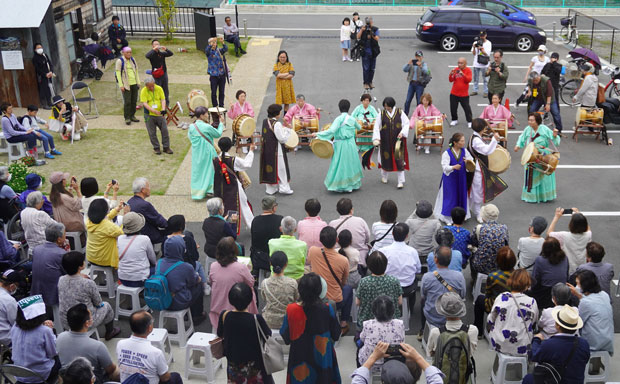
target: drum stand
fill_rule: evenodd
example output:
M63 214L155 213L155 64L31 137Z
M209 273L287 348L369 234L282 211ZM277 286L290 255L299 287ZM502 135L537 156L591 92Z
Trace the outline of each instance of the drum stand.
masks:
M579 122L575 122L574 131L572 137L578 143L578 134L585 135L595 135L595 140L600 140L600 137L604 132L606 128L604 124L599 123L595 123L589 120L584 120Z
M422 147L442 147L444 142L444 138L442 133L435 132L431 131L426 131L417 137L416 152L422 149ZM421 141L427 139L436 140L435 144L431 142L429 143L425 143Z
M372 145L372 135L373 137L372 131L364 131L366 132L361 132L355 136L356 141L355 142L357 146L365 146ZM370 141L357 141L360 139L370 139Z
M233 131L233 141L235 144L237 154L241 148L249 148L253 141L255 148L260 148L261 144L261 137L260 133L255 132L252 136L237 136ZM248 141L248 142L243 143L242 140L244 139Z
M299 146L310 146L310 143L313 137L313 132L306 128L303 128L296 132L299 138ZM308 140L303 140L305 138Z

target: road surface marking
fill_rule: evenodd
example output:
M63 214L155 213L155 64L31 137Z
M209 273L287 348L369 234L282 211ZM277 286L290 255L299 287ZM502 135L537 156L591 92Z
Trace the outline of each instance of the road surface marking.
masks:
M476 105L479 107L484 107L489 105L490 104L480 103ZM558 105L561 107L569 107L569 105L567 104L562 104L564 103ZM513 103L508 104L512 107L514 107L517 105ZM525 105L528 103L524 102L519 105ZM504 105L503 103L502 105Z
M526 69L530 67L528 66L514 66L512 65L507 68L512 69ZM458 66L452 65L448 65L449 68L455 68ZM473 68L472 66L468 66L469 68Z
M508 134L520 134L524 132L520 130L508 130ZM620 133L620 130L607 130L607 133L610 134L616 134ZM562 133L574 133L574 130L563 130Z
M583 214L585 216L620 216L620 211L580 211L579 213ZM562 216L570 216L572 215L566 214ZM618 280L613 280L616 281Z
M514 52L504 51L504 55L528 55L532 56L532 57L536 55L536 52L532 51L530 52ZM462 55L467 53L471 54L471 52L467 51L449 51L451 52L443 51L438 51L435 53L446 54L458 54Z
M570 169L620 169L620 165L558 165L557 168Z

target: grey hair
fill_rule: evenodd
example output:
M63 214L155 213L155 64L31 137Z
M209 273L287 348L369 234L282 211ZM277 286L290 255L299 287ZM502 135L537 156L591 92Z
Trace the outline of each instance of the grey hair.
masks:
M90 382L94 374L94 369L92 365L89 360L83 357L77 357L67 365L61 369L60 373L63 383L70 384L81 384Z
M301 99L305 101L305 96L302 94L297 94L296 99L297 100Z
M530 76L529 74L530 79L535 79L541 77L541 74L536 71L534 71L530 72Z
M223 201L222 199L218 197L214 197L207 200L206 204L207 208L207 210L210 216L214 216L219 214L221 209L223 206Z
M297 224L296 220L292 217L290 216L286 216L282 219L281 223L281 227L283 235L292 235L295 231Z
M139 177L134 180L132 184L132 189L134 194L139 193L146 187L148 183L148 179L143 177Z
M54 243L65 234L65 225L59 222L53 222L55 223L48 224L45 229L45 237L46 241Z
M144 80L144 83L147 84L154 84L155 82L154 78L151 76L146 76Z
M562 283L556 283L552 288L552 296L554 300L555 298L556 305L561 305L570 304L571 298L571 293L570 289L566 284Z
M34 208L43 201L43 196L41 192L39 191L35 191L28 194L28 195L26 199L26 206Z
M447 267L450 265L451 259L452 254L451 256L452 251L450 247L446 246L439 246L435 254L435 256L437 260L437 264L443 267Z
M7 166L4 166L0 167L0 180L6 182L8 178L9 175L8 168Z

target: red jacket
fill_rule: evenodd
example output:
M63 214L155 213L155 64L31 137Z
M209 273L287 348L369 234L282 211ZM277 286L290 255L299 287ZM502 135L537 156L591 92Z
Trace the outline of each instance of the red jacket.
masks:
M451 91L451 94L460 97L464 97L469 96L469 84L472 80L472 72L469 67L465 67L461 73L457 73L456 70L450 72L449 77L449 81L453 83Z

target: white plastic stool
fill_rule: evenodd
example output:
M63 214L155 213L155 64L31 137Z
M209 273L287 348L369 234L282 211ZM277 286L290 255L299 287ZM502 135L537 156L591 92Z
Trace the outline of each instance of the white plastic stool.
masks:
M208 384L215 383L215 371L222 366L222 359L214 359L211 353L209 341L213 340L218 337L213 334L199 332L195 332L187 342L186 352L185 373L185 378L189 379L190 374L206 377ZM201 353L204 354L205 361L204 366L200 366L200 361Z
M616 297L620 297L620 280L612 280L612 283L616 285L615 295Z
M437 328L436 326L432 325L427 321L424 326L422 342L421 341L422 345L427 357L429 354L427 349L428 347L428 340L432 329Z
M485 313L483 320L483 334L485 338L487 341L489 350L494 350L491 340L490 334L488 331L487 323L488 321L488 314Z
M54 321L54 328L56 331L57 335L60 335L64 330L61 319L61 313L60 315L59 305L57 304L52 306Z
M402 299L402 320L404 324L404 328L405 332L408 332L410 328L410 316L409 305L409 301L408 297L403 296Z
M356 289L353 289L352 294L353 299L352 300L351 314L352 322L353 324L357 324L358 316L359 309L356 302L357 302L356 297Z
M159 315L159 319L158 328L164 328L166 318L174 319L177 323L177 333L173 334L169 333L170 340L178 343L180 347L184 347L187 343L188 339L194 332L194 326L190 310L189 308L179 311L170 311L164 310L160 311ZM189 327L185 328L185 322L184 318L186 314L189 318Z
M484 286L486 290L486 282L488 275L487 275L479 273L478 272L475 284L472 293L474 301L481 295L482 295L483 286Z
M3 133L1 131L0 134L0 153L7 153L9 152L9 148L8 143L5 138Z
M528 371L528 361L526 356L511 356L500 353L496 353L495 359L491 373L491 382L495 384L520 384ZM517 377L509 377L513 380L508 380L508 370L510 366L516 366L519 370L515 372L520 375ZM514 367L512 370L514 372Z
M96 265L91 263L90 268L90 274L89 272L90 279L94 281L96 285L99 292L106 292L109 298L114 298L116 291L116 283L114 279L114 271L112 267L105 267ZM101 284L97 283L96 276L99 272L103 272L105 275L105 284Z
M100 337L97 328L96 329L95 327L88 331L87 332L87 337L91 338L94 334L96 340L100 341Z
M150 341L153 346L161 350L164 354L166 358L168 364L174 361L170 339L169 339L167 330L162 328L154 328L152 332L147 336L147 340Z
M123 285L119 285L116 290L117 295L115 315L115 320L118 320L119 316L131 316L131 314L137 311L142 309L147 310L149 306L140 306L140 294L144 288L142 287L128 287ZM128 309L121 308L120 304L122 295L131 296L131 307Z
M9 163L13 161L16 161L22 158L27 156L26 150L23 142L13 143L7 142L8 146L8 155Z
M67 239L71 239L74 241L68 241L71 246L71 250L74 251L78 251L84 253L85 251L85 245L82 245L81 240L81 232L66 232L66 237Z
M590 351L590 359L587 365L586 364L584 383L603 382L603 383L607 382L608 372L610 360L610 354L606 351ZM602 366L598 374L590 374L589 371L590 363L600 360Z

